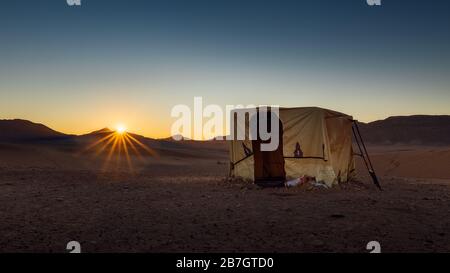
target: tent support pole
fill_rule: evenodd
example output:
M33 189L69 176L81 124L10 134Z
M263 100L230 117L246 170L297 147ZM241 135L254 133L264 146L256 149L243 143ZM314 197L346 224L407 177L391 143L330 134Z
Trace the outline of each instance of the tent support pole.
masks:
M368 153L364 142L360 132L359 127L356 120L353 121L352 131L356 141L358 147L360 152L360 156L362 157L366 167L372 179L374 184L378 187L379 190L383 190L382 189L377 176L374 169Z
M231 180L232 178L232 172L234 168L234 163L230 161L229 164L229 170L227 178L227 180Z

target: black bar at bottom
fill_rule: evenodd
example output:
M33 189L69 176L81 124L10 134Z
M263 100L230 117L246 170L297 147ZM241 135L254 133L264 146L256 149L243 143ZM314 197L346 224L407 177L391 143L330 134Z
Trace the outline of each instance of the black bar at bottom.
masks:
M431 268L445 265L450 258L450 254L350 254L260 254L256 253L250 254L201 254L187 254L183 253L171 254L81 254L0 254L0 262L5 268L18 269L29 266L35 271L40 268L54 270L58 272L85 272L100 269L104 272L110 269L116 272L216 272L301 272L323 270L334 270L341 269L346 271L365 272L367 268L372 272L384 272L387 267L392 268L393 264L401 266L403 273L407 268L416 269L426 265L427 272L431 272Z

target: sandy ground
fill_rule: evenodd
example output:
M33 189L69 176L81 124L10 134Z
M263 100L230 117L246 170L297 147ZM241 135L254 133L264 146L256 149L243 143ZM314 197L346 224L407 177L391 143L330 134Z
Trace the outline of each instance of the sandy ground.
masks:
M222 148L215 150L209 148L207 156L201 156L201 147L191 156L139 160L134 158L132 172L121 164L104 169L104 158L93 159L89 156L60 151L50 148L0 145L0 252L65 252L67 241L78 240L84 252L366 252L366 243L373 240L380 241L383 252L450 252L450 175L448 167L450 160L450 147L370 147L384 190L379 192L363 174L358 181L328 190L319 190L310 188L264 189L240 182L229 182L225 178L228 169L226 151Z

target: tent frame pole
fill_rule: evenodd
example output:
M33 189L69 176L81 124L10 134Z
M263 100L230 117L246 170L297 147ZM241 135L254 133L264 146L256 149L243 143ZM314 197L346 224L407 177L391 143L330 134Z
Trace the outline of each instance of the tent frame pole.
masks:
M356 141L358 147L360 152L358 155L362 157L366 167L372 179L374 184L376 185L379 190L383 190L380 184L377 176L374 169L368 153L364 142L359 129L358 122L357 120L353 120L353 122L352 131Z

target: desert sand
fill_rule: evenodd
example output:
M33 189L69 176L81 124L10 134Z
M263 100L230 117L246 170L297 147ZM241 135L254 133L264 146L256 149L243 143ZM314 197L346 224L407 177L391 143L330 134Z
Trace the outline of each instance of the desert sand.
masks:
M203 143L187 142L174 147L159 151L157 156L132 157L132 170L122 161L113 160L105 167L105 157L46 145L0 144L0 252L66 252L67 241L80 241L83 252L367 252L366 245L368 241L379 240L383 252L450 252L450 147L404 146L398 145L370 146L369 150L384 191L379 191L368 178L362 164L358 163L359 180L328 190L304 187L262 189L244 182L227 180L228 164L226 144L218 142Z

